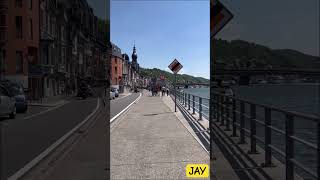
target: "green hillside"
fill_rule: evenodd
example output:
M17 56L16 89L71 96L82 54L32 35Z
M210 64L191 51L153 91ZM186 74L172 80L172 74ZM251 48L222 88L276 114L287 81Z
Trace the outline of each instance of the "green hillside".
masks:
M159 78L161 76L159 75L164 75L166 79L172 82L174 81L174 74L171 73L166 71L155 68L152 69L142 68L140 70L140 75L144 77L152 78L155 77ZM177 74L177 82L186 82L186 81L194 83L209 83L209 80L201 77L196 77L185 74Z
M253 66L259 68L270 66L274 68L308 68L320 69L320 57L313 56L302 53L298 51L287 49L271 49L265 46L241 40L235 40L229 41L218 39L214 39L211 45L211 49L215 57L216 62L223 66L230 67L240 67Z

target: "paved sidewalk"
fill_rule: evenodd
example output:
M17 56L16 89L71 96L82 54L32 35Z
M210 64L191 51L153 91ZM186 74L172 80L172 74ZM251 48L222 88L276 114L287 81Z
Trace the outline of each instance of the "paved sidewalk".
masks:
M173 112L164 103L159 96L155 97L150 97L148 93L143 95L138 103L132 107L125 116L117 120L118 124L111 129L111 179L167 179L186 179L185 170L187 164L191 164L204 163L209 164L209 156L201 146L192 136L177 118Z

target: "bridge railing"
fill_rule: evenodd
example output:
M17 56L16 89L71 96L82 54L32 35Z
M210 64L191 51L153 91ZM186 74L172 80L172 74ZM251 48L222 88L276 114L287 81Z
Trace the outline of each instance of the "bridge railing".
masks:
M286 172L286 180L293 179L296 172L304 177L318 179L320 178L320 117L296 112L289 111L261 104L259 104L242 99L228 96L213 92L215 93L211 93L212 114L214 122L226 127L226 130L232 131L232 137L239 137L239 143L242 144L249 140L250 146L250 151L247 153L258 153L257 144L265 150L263 166L268 167L273 166L272 160L272 156L283 162L285 164Z
M190 93L182 92L178 90L176 92L177 98L177 102L181 104L183 106L188 110L192 111L192 114L196 114L197 113L199 121L200 120L202 120L204 116L204 118L209 119L209 108L210 110L209 103L209 98L198 96Z

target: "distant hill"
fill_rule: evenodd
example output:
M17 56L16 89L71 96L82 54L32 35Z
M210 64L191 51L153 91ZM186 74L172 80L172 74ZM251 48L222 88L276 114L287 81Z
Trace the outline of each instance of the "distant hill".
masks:
M274 68L295 68L320 69L320 57L313 56L305 54L295 50L285 49L271 49L265 46L241 40L235 40L229 41L218 39L214 39L212 44L211 49L217 61L215 62L222 64L227 67L243 67L249 65L260 68L268 66L272 66Z
M142 68L140 70L140 75L144 77L152 78L155 77L159 78L161 76L159 75L164 75L166 79L172 82L174 81L174 74L171 73L166 71L155 68L152 69ZM184 74L177 74L177 82L181 82L182 83L188 81L188 82L197 83L209 83L209 79L207 79L200 77L195 77L190 75Z

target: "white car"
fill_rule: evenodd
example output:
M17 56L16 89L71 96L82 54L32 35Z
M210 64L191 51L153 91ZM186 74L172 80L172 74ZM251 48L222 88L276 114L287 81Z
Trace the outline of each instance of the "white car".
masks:
M110 99L115 99L116 97L115 92L111 91L110 92Z
M10 119L14 119L16 115L15 97L12 93L8 91L8 89L1 85L0 86L0 116L9 116Z

